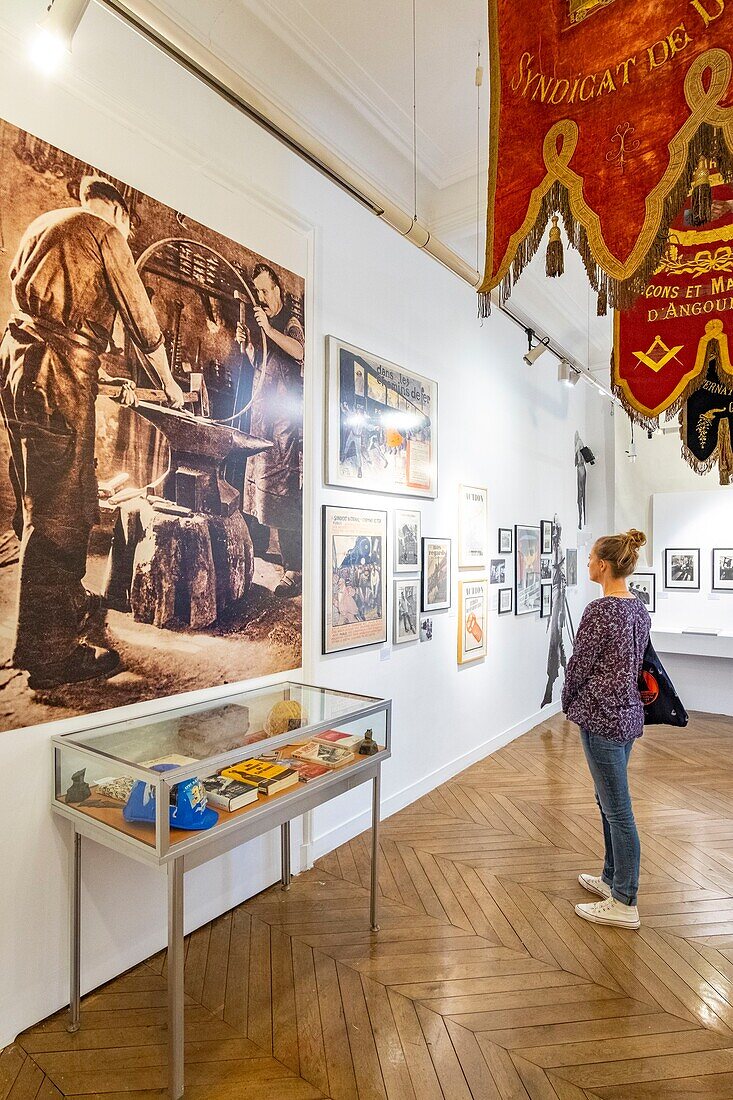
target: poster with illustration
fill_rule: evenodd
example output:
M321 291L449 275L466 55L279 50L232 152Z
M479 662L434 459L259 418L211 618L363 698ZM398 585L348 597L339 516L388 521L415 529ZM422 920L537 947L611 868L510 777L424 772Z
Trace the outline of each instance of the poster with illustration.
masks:
M385 642L387 637L385 555L387 531L387 512L335 506L323 506L323 654Z

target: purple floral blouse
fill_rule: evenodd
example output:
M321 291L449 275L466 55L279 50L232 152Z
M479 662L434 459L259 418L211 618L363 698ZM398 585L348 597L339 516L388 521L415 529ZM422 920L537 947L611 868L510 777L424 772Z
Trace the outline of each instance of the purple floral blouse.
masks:
M651 622L649 614L638 599L628 599L610 596L590 602L583 615L576 636L573 654L568 664L562 696L562 707L568 718L590 733L624 744L642 735L644 723L644 712L637 684L643 656L649 639Z

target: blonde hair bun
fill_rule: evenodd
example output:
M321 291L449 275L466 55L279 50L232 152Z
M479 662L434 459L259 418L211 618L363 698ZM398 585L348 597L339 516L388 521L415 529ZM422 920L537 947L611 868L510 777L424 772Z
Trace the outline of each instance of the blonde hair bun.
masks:
M647 543L646 534L636 529L631 529L623 534L605 536L598 539L595 545L596 555L602 560L607 561L610 565L614 576L618 578L626 577L634 573L637 567L640 549Z

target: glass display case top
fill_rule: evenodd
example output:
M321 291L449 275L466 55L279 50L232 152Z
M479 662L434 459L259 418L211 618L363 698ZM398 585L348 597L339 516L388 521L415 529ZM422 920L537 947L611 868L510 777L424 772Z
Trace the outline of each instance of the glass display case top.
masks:
M233 694L222 698L121 722L64 735L59 739L63 744L83 746L116 761L144 767L167 760L180 766L213 757L313 726L345 721L381 701L377 698L288 682Z

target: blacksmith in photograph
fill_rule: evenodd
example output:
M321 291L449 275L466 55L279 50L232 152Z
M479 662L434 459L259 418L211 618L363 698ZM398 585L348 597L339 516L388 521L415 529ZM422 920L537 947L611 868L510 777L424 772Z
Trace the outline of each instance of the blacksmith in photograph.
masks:
M49 687L111 674L120 662L116 651L80 643L80 629L95 598L83 588L89 536L98 516L97 486L94 467L96 397L101 355L110 344L115 316L120 314L128 336L162 385L170 404L181 409L184 397L170 370L162 332L129 249L130 214L120 190L101 178L85 177L80 184L80 206L50 211L35 219L25 232L10 270L13 309L0 347L1 405L11 449L10 475L17 501L12 525L21 544L18 616L13 654L14 667L28 671L30 688Z
M100 170L0 120L0 224L5 257L0 274L0 403L5 429L0 435L0 729L14 728L296 669L302 661L302 429L305 285L302 277Z

